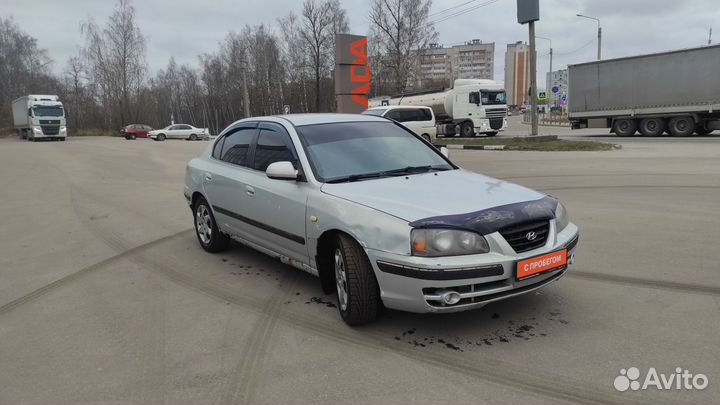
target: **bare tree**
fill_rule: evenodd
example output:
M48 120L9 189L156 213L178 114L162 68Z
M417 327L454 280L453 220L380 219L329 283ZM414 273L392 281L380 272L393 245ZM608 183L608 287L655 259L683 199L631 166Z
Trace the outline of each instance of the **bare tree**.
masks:
M408 81L417 69L419 53L437 39L437 33L428 18L432 0L373 0L369 17L371 24L371 37L377 45L376 52L381 57L377 61L382 66L372 66L375 71L381 70L386 71L392 78L392 90L398 93L403 92L407 86Z
M0 103L3 107L0 111L0 129L12 126L11 110L3 106L10 105L11 101L20 96L32 93L52 93L58 90L59 82L50 74L49 67L52 62L45 50L38 47L36 39L23 32L17 24L10 18L0 18Z
M115 125L124 125L131 116L130 110L131 99L137 96L144 81L147 68L145 60L146 49L145 40L135 20L135 9L131 4L130 0L119 0L113 13L110 17L106 26L102 29L91 20L84 23L81 28L81 32L85 35L87 44L85 50L92 79L97 86L98 96L109 114L115 111L114 105L119 105Z
M322 1L306 0L303 4L302 21L299 33L305 44L305 48L311 56L312 65L315 80L314 111L320 111L321 87L321 81L323 74L327 72L332 61L334 38L335 33L347 32L348 26L346 14L337 0L326 0Z

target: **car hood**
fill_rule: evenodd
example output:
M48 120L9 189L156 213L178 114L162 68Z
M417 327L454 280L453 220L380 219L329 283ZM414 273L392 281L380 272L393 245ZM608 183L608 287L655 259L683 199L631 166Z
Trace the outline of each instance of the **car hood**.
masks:
M511 183L461 169L441 172L435 172L335 184L325 183L321 189L324 193L367 206L408 221L412 222L433 217L462 214L481 211L496 207L542 199L545 195L536 191Z

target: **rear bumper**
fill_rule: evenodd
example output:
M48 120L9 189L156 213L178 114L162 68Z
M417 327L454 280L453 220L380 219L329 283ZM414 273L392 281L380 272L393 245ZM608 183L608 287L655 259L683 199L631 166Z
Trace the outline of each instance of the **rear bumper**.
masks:
M399 255L370 250L368 254L375 271L384 305L390 308L411 312L428 313L458 312L482 307L488 303L512 297L539 289L561 278L572 264L579 239L578 227L572 224L559 233L555 233L553 229L546 245L540 248L517 255L498 233L487 235L488 242L493 246L493 252L485 254L443 258L424 258ZM568 264L563 266L520 281L515 280L516 261L563 249L568 249ZM454 305L443 304L439 291L454 291L460 295L460 302Z

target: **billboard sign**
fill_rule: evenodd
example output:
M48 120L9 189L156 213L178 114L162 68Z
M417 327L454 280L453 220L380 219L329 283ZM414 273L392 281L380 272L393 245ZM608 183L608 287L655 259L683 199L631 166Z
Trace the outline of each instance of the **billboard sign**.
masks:
M539 20L539 0L517 0L517 14L518 22L521 24L537 21Z

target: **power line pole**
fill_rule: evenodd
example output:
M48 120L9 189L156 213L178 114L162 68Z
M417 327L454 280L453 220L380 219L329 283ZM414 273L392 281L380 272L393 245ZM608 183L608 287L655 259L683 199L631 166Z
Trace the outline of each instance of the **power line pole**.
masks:
M712 27L710 27L709 30L708 45L711 45L712 43Z
M537 95L537 75L536 56L535 33L534 21L529 21L529 44L530 48L529 52L530 88L530 92L529 96L531 104L531 135L537 135L538 133Z
M242 88L243 92L244 115L244 119L250 117L249 101L249 97L247 85L247 75L248 63L246 57L246 53L243 49L243 58L244 60L242 72L243 78Z

